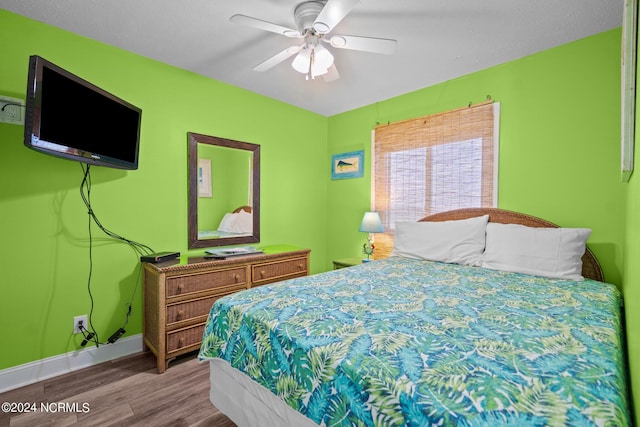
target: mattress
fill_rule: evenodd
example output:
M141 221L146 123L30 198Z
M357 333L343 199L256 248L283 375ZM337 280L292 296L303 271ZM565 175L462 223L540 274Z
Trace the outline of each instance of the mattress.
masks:
M240 427L258 426L263 427L317 427L318 425L290 407L281 399L240 371L234 368L226 361L222 359L214 358L209 361L210 373L210 401Z
M465 425L630 425L629 405L623 342L620 293L614 285L588 280L577 282L396 257L353 267L281 282L230 295L214 303L204 333L200 359L221 359L299 414L319 425ZM217 384L223 395L230 386Z

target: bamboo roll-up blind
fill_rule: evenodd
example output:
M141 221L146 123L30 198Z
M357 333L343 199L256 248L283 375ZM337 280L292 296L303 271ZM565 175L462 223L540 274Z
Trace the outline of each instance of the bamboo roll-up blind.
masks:
M495 179L497 164L497 104L489 102L431 115L375 127L374 135L374 173L373 177L374 193L374 210L380 213L385 232L375 235L376 258L388 256L392 250L395 221L416 221L428 215L447 210L468 207L495 207Z

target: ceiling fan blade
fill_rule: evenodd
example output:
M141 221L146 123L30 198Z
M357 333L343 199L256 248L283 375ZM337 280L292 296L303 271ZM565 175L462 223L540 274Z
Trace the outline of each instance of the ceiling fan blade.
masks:
M329 33L361 0L328 0L326 4L314 22L313 26L316 31L323 34Z
M323 78L325 82L331 82L337 80L340 76L335 65L335 64L330 67L329 68L327 73L323 75Z
M232 22L275 33L289 37L302 37L299 31L295 30L285 27L269 22L247 16L245 15L237 14L228 19Z
M333 35L328 41L332 46L336 48L363 51L382 54L393 54L398 41L391 39L387 39L345 35Z
M253 68L254 71L263 72L268 70L282 62L292 56L298 53L302 48L302 46L292 46L275 55L258 65Z

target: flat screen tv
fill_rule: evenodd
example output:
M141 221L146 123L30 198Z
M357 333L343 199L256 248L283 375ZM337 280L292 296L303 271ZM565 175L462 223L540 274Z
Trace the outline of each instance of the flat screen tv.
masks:
M28 147L47 154L90 164L132 170L138 169L139 136L142 110L135 106L88 82L39 56L31 56L29 63L25 121L25 133L24 144Z

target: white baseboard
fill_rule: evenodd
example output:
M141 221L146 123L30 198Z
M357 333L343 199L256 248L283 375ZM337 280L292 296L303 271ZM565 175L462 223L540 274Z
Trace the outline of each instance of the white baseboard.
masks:
M143 351L143 344L142 333L121 339L112 344L78 350L5 369L0 371L0 393L11 390L57 376L108 361Z

